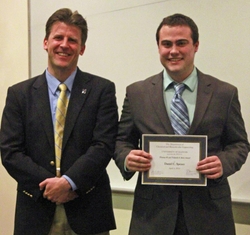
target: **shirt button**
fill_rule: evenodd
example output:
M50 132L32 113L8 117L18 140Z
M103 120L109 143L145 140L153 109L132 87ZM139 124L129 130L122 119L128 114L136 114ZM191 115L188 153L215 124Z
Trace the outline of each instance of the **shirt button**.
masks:
M55 162L54 161L50 161L50 165L53 166L55 165Z

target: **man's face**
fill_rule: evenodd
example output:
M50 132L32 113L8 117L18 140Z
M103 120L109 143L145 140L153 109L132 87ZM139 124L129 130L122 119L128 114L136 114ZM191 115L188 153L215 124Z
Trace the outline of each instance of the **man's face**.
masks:
M54 76L63 72L69 75L76 69L77 64L79 55L83 54L85 49L85 45L81 45L81 32L79 28L75 26L69 25L62 22L55 22L51 29L51 32L48 39L44 39L44 48L48 53L48 69L50 73Z
M191 36L191 29L187 26L175 26L171 27L164 25L159 32L159 42L158 49L160 57L160 61L165 68L168 73L171 77L173 79L178 82L181 82L187 78L191 73L194 67L194 60L195 54L198 50L199 42L193 43Z

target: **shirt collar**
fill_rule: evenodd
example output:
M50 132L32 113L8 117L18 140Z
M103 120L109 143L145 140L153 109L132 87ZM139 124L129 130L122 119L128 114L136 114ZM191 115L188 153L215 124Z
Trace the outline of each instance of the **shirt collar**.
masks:
M195 66L192 72L183 82L191 91L194 91L196 85L198 80L197 74L197 70ZM169 76L169 75L166 70L167 69L164 69L163 74L163 78L164 82L163 80L164 89L165 91L171 87L170 85L175 81Z
M56 94L56 92L58 88L58 86L62 83L59 80L49 73L48 69L46 69L46 78L48 85L48 86L50 90L53 94ZM65 81L64 83L67 87L69 91L70 92L71 92L73 84L77 70L77 68Z

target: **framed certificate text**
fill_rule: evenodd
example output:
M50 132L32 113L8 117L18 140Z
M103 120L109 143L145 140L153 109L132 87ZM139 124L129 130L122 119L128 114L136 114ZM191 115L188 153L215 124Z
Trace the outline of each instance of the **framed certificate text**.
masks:
M206 177L202 174L201 174L196 170L196 166L199 161L207 157L207 136L195 135L169 135L147 134L143 134L142 137L142 149L147 152L149 152L153 157L150 170L142 173L142 184L165 185L205 186L206 186L207 182Z

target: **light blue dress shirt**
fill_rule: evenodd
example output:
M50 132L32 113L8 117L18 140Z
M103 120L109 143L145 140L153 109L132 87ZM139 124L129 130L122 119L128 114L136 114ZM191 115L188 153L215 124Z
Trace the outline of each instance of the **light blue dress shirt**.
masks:
M187 106L190 123L191 124L193 120L196 102L197 96L198 79L197 75L197 71L195 67L194 68L192 72L183 82L186 86L186 88L183 92L182 97L185 102ZM163 89L164 101L169 118L170 118L171 113L170 109L171 101L173 98L175 92L172 83L175 82L168 74L164 68L163 77Z
M197 75L197 71L195 67L194 68L192 72L183 82L187 87L183 92L182 97L187 105L190 123L191 125L194 115L194 113L197 96L198 79ZM163 93L164 101L169 118L170 118L171 113L170 109L171 101L173 98L175 92L174 87L173 88L172 84L174 81L168 74L164 68L163 77ZM126 159L124 162L124 167L125 171L129 172L129 171L126 167Z
M58 86L62 83L49 73L48 69L46 69L46 78L48 86L48 91L49 95L50 105L52 117L53 127L55 123L55 119L57 104L57 102L60 92L58 88ZM67 87L67 94L69 100L70 96L72 89L73 84L77 70L75 70L65 81L64 83ZM77 188L75 184L67 175L63 175L62 177L63 177L70 183L72 190L76 190Z

